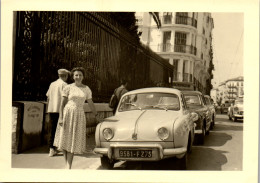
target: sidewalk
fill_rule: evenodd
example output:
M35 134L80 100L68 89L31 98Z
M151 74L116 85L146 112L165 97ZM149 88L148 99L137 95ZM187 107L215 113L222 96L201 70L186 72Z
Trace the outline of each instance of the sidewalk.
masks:
M51 157L48 156L49 150L48 145L43 145L45 146L38 147L27 151L20 154L12 154L12 168L29 168L50 169L63 169L65 168L65 164L62 152L58 153L58 155ZM95 138L93 133L88 139L87 137L87 151L85 154L79 155L74 155L73 163L72 165L72 169L100 169L100 164L101 166L99 155L96 155L93 151L93 150L95 146Z

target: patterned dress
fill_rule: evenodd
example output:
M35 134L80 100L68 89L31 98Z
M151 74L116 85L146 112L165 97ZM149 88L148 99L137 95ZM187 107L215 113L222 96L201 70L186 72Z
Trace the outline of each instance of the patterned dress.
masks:
M83 107L86 99L92 99L92 93L88 86L78 87L74 84L67 85L63 90L62 96L68 97L68 101L64 108L63 113L63 126L57 125L55 137L54 144L59 150L66 150L67 152L81 154L86 151L86 119L84 109Z

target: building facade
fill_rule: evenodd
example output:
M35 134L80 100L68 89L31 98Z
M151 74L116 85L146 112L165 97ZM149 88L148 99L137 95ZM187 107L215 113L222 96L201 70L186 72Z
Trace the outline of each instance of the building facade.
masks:
M244 83L244 80L242 76L238 76L240 77L233 78L226 81L227 95L227 99L230 101L232 101L239 97L243 97L244 95L244 91L243 87Z
M194 89L209 94L211 88L207 89L208 83L211 83L213 66L212 61L212 30L214 27L214 23L210 13L184 12L160 12L159 16L161 23L161 27L159 30L151 15L147 12L140 12L135 14L138 21L139 31L142 32L140 39L142 43L150 47L155 52L162 57L168 60L169 63L174 66L173 81L182 82L186 82L194 84Z
M243 76L240 76L235 78L229 79L219 84L219 85L216 91L217 101L222 104L226 102L226 101L231 102L233 102L236 98L245 96L244 95L244 80ZM211 92L214 92L212 89Z

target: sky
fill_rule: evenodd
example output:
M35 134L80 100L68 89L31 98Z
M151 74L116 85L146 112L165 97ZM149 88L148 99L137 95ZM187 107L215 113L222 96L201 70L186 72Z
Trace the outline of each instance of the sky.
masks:
M240 76L243 76L243 55L244 33L244 13L212 13L214 24L214 28L212 32L213 36L213 42L212 40L213 50L213 62L215 69L213 72L214 77L212 81L213 87L217 87L219 83L232 78Z

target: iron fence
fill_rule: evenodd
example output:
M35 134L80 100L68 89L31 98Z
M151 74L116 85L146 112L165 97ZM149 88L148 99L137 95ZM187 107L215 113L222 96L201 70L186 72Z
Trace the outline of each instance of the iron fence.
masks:
M105 12L52 12L48 11L44 12L28 12L22 11L13 13L16 20L14 24L14 37L15 41L14 50L14 58L13 63L14 67L13 78L13 100L37 101L46 100L46 93L51 82L57 79L57 69L62 68L71 69L76 66L81 66L85 68L87 72L83 83L88 85L92 89L94 102L107 102L114 90L120 83L120 79L125 77L129 82L129 90L145 87L154 86L159 82L168 83L173 74L173 69L171 65L148 48L143 46L111 17L109 13ZM70 78L69 83L73 81Z

